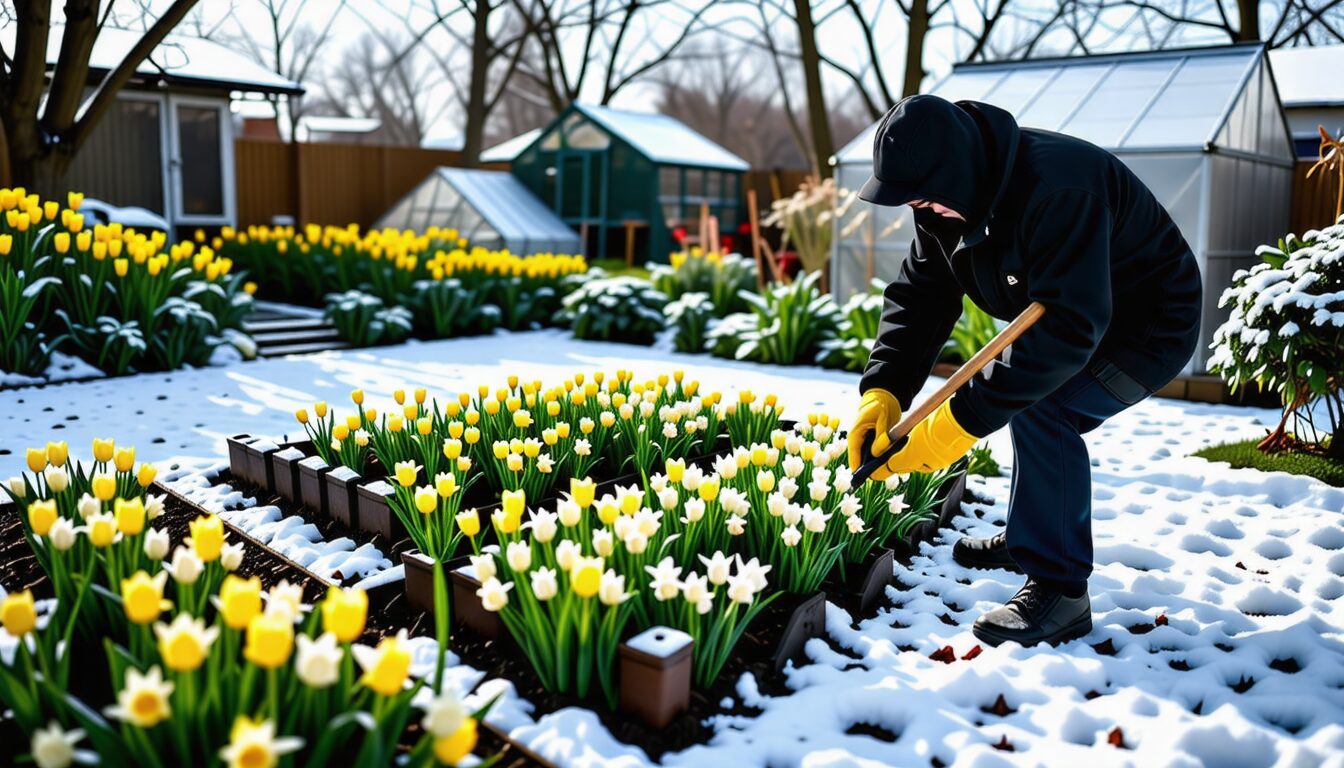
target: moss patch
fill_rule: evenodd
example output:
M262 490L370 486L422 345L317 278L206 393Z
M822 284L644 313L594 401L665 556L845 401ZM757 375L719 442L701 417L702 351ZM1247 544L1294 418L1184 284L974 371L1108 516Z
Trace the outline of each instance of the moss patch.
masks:
M1344 464L1321 456L1299 453L1266 454L1256 449L1257 439L1212 446L1196 451L1193 455L1211 461L1227 462L1234 468L1253 468L1265 471L1278 471L1314 477L1333 486L1344 487Z
M650 271L642 266L628 266L623 259L595 259L590 261L590 266L602 268L610 276L629 276L644 279L649 279Z

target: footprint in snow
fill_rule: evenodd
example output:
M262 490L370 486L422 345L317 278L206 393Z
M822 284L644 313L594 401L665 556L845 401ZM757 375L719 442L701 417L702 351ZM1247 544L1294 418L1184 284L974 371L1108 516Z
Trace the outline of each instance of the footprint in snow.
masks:
M1263 557L1270 560L1279 560L1287 557L1292 554L1292 548L1286 543L1280 539L1266 539L1258 544L1255 548L1256 552Z
M1344 529L1337 527L1327 527L1316 530L1308 537L1308 541L1313 544L1324 549L1331 550L1335 550L1344 549Z
M1253 616L1284 616L1289 615L1301 609L1303 605L1300 601L1288 594L1263 586L1257 586L1235 602L1236 607L1245 614Z
M1231 549L1221 542L1201 534L1187 534L1181 538L1180 547L1184 551L1195 554L1211 553L1220 556L1227 556L1231 554Z
M1205 526L1205 530L1209 533L1222 539L1237 540L1244 538L1244 534L1238 525L1230 520L1222 519L1212 521Z

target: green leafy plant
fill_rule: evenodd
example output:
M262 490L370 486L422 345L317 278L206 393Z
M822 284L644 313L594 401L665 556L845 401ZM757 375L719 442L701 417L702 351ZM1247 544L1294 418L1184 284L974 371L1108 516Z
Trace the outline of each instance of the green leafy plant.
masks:
M711 303L715 317L721 318L735 312L746 311L749 307L740 294L744 291L755 293L757 284L757 271L755 262L738 254L705 253L697 246L688 251L671 254L670 264L649 264L650 277L655 287L674 300L688 293L704 293Z
M966 473L971 476L996 477L1001 474L1001 467L994 458L989 443L980 443L972 448L968 455Z
M1300 239L1290 235L1276 246L1262 246L1257 252L1263 263L1235 272L1232 286L1224 291L1219 306L1229 308L1228 319L1214 332L1209 369L1221 375L1234 391L1251 383L1279 394L1284 409L1280 422L1258 446L1265 451L1304 450L1323 453L1337 460L1344 459L1344 441L1337 439L1344 416L1344 318L1344 216L1333 226L1307 233Z
M628 277L592 279L565 297L560 315L561 321L569 325L577 339L611 341L647 345L651 344L664 323L664 310L668 298L646 281Z
M387 307L379 297L355 290L329 295L324 316L332 322L340 336L356 346L370 346L382 344L395 344L404 340L412 331L412 314L408 309L399 306Z
M423 280L415 282L410 299L416 330L427 338L445 338L489 333L499 326L502 314L498 306L486 302L483 290L468 288L455 278L441 280Z
M967 297L963 296L963 312L943 348L940 358L943 362L959 364L968 361L977 352L992 340L999 330L997 321L978 307Z
M877 334L884 302L882 282L874 279L867 293L856 294L849 299L842 308L843 318L839 327L839 335L820 344L818 363L824 367L835 368L858 372L864 369Z
M675 350L679 352L698 353L705 351L709 324L714 314L714 306L706 294L699 292L687 292L668 304L665 310L667 326L674 329L673 340Z
M818 289L821 273L815 272L790 284L775 285L762 295L742 294L751 305L754 324L731 315L709 332L711 350L715 355L778 365L792 365L815 361L822 344L838 335L842 314L831 297Z

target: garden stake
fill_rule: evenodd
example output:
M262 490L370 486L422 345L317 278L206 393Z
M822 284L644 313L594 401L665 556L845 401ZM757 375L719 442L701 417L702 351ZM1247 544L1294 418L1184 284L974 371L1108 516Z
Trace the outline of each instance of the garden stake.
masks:
M855 487L862 485L875 471L883 466L904 444L906 436L918 423L931 414L977 373L985 367L1039 320L1046 310L1040 302L1031 302L1016 318L964 364L937 390L928 398L914 408L886 433L892 445L880 456L873 456L866 446L864 453L872 456L855 471L852 482Z

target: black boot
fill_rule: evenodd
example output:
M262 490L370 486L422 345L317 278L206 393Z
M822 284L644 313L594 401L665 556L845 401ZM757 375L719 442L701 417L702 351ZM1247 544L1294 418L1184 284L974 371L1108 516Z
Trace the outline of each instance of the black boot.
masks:
M973 633L978 639L992 646L1011 641L1028 647L1043 642L1054 645L1086 635L1092 628L1090 605L1085 583L1078 597L1070 597L1056 587L1030 577L1016 595L1003 606L988 612L974 622Z
M1021 569L1009 555L1005 533L1001 532L989 538L979 538L963 537L954 544L953 551L954 561L964 567L979 569L1003 569L1016 573L1022 573Z

